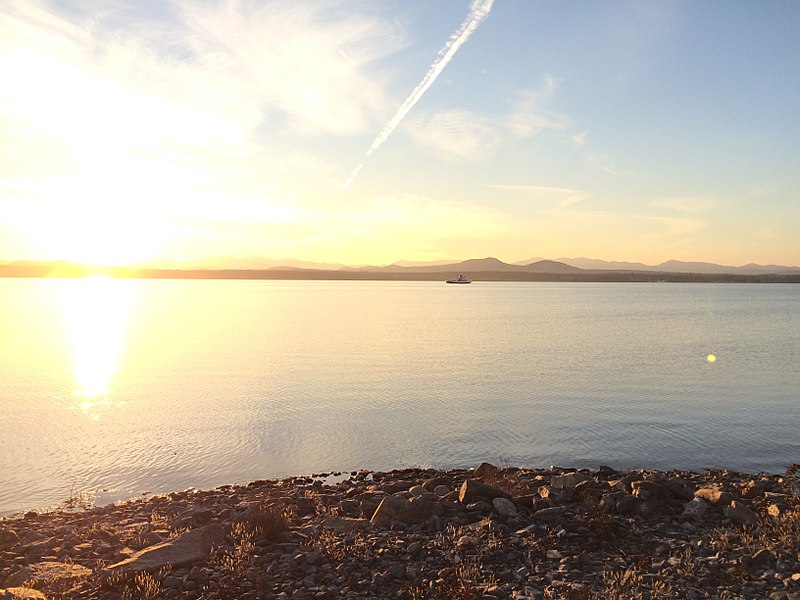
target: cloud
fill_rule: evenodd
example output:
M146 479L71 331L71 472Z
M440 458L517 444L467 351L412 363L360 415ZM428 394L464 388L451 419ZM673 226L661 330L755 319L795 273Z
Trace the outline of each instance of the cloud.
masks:
M653 222L662 226L665 234L673 236L679 236L694 233L702 230L707 227L707 223L701 220L692 218L674 217L652 216L636 215L637 219Z
M542 78L542 84L538 89L519 92L512 114L507 118L505 125L506 130L513 136L521 138L530 138L546 130L564 131L570 125L570 121L566 116L548 111L546 106L558 87L558 83L550 74L545 74Z
M664 208L684 213L690 213L690 214L707 212L715 208L718 202L714 199L706 197L680 197L675 196L671 197L664 197L658 198L650 202L649 206L657 208Z
M478 162L492 157L508 140L532 138L546 130L563 131L568 128L569 120L565 116L546 111L545 105L557 88L557 82L550 75L544 75L539 89L519 91L510 109L505 115L491 117L463 109L452 109L423 113L404 122L404 129L415 143L430 155L449 162Z
M274 2L265 3L247 2L206 3L182 2L181 9L189 34L188 39L192 53L210 75L227 80L234 85L233 92L251 100L254 104L278 109L287 116L290 127L304 133L322 132L349 133L364 131L387 103L380 77L374 72L373 64L403 46L406 40L397 26L351 10L335 10L340 3L310 2L296 3Z
M533 199L554 202L560 209L565 209L591 198L592 194L578 189L565 187L552 186L530 185L488 184L487 187L503 190L524 193L529 197Z
M469 162L480 161L493 155L502 143L502 136L490 120L470 111L455 109L423 115L406 122L405 130L412 139L434 156L450 162Z

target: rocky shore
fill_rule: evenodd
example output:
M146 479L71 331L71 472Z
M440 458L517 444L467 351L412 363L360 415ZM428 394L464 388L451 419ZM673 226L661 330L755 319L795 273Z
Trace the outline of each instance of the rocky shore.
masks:
M484 463L474 469L369 471L259 481L205 491L190 490L81 511L29 512L20 518L0 520L0 598L56 599L347 599L351 598L446 599L569 599L746 598L800 600L800 478L795 467L783 475L753 475L723 471L688 472L618 471L604 466L593 470L502 468Z

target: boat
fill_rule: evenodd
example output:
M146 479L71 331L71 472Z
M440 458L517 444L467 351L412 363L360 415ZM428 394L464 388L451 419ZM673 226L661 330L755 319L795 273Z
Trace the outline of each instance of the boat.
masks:
M472 283L470 279L465 276L467 275L461 274L460 274L457 279L450 279L446 280L446 283L451 284L468 284Z

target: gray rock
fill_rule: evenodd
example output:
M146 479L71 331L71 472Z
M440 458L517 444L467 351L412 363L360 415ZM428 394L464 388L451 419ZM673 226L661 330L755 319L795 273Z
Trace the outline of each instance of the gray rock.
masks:
M376 509L370 520L371 524L386 524L397 521L409 524L414 523L421 523L434 516L442 515L443 509L441 503L428 501L417 498L409 500L395 496L387 496L381 502Z
M538 510L533 514L533 518L538 521L553 522L557 521L563 517L566 509L563 507L552 507Z
M589 479L589 476L585 473L578 471L570 473L562 475L552 476L550 483L550 487L554 489L562 489L573 488L580 482Z
M503 517L516 517L518 513L516 506L511 500L500 497L492 499L492 504L496 512Z
M452 491L449 487L450 486L442 485L438 485L433 489L433 493L439 497L443 497L447 495Z
M370 521L366 519L352 518L332 516L327 516L323 522L323 527L330 529L337 533L349 533L355 531L368 529L371 525Z
M213 523L204 527L188 531L166 542L154 545L137 552L127 559L106 567L106 571L150 571L159 569L163 567L176 567L188 564L206 558L211 548L224 542L226 538L226 533L223 527L217 523Z
M730 505L724 508L724 515L733 522L739 524L757 524L757 516L752 510L740 502L733 500Z
M706 512L708 505L706 501L699 497L696 497L684 505L682 516L686 518L690 518L696 521L701 521Z

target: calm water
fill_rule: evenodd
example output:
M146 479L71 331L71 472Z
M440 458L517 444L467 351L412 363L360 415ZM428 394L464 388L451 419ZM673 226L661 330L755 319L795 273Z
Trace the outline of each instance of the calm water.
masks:
M456 287L434 282L359 282L40 280L0 280L0 513L55 504L81 489L94 490L100 503L140 494L336 469L474 465L483 460L528 466L711 467L781 471L800 456L800 285L484 283Z

